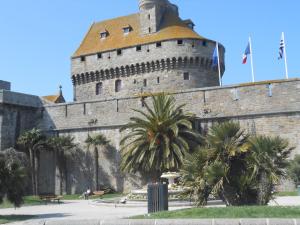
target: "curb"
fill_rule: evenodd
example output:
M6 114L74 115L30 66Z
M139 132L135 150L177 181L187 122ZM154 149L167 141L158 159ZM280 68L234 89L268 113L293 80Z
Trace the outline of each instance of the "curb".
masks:
M168 219L150 220L146 219L140 220L128 220L124 219L120 220L69 220L45 221L31 222L30 225L300 225L300 219L269 219L265 218L263 219Z

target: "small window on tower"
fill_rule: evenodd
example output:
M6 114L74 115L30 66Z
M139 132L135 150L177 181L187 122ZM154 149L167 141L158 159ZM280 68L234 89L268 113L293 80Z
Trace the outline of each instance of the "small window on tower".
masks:
M101 59L102 57L102 53L98 53L97 56L98 59Z
M85 56L81 56L80 58L81 62L85 62L86 60Z
M183 45L183 41L184 40L180 39L178 40L177 41L178 46L179 45Z
M147 87L147 79L144 79L143 83L144 87Z
M120 49L117 50L117 55L120 55L118 56L122 55L122 50Z
M101 81L100 83L97 83L96 86L96 95L98 95L102 94L103 89L103 85Z
M195 41L193 41L192 44L192 48L196 47L195 46Z
M115 92L120 92L121 90L122 85L122 81L120 80L116 80L115 83Z
M150 34L151 32L151 28L149 26L148 30Z
M148 19L150 20L151 19L151 15L149 13L148 15Z
M142 49L142 47L140 45L136 47L136 51L141 51Z
M202 46L206 47L207 45L207 41L204 40L202 43Z
M186 72L183 74L184 80L190 80L190 76L188 72Z
M157 48L162 47L162 43L161 42L157 42L156 45Z
M160 82L160 77L157 77L157 84L161 83Z

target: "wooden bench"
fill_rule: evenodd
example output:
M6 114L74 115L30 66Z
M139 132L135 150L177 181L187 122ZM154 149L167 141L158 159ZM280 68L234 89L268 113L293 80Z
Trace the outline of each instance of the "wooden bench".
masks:
M100 197L104 195L106 193L103 191L94 191L92 195L93 196Z
M47 203L53 201L57 201L58 204L62 203L59 201L64 198L62 197L64 196L60 196L53 194L43 194L39 195L40 200L44 201L47 205Z

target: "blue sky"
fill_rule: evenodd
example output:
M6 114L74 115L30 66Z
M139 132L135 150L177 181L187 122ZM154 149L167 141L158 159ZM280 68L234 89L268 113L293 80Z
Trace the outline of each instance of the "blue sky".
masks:
M112 0L108 1L100 0L10 0L1 2L0 15L0 80L6 80L12 82L12 90L42 96L56 93L60 84L68 101L72 101L72 86L70 76L70 57L79 45L92 22L130 14L138 11L138 0ZM241 65L241 57L246 47L249 34L253 40L253 52L256 80L284 79L284 66L283 61L277 61L281 32L285 31L288 61L290 77L300 77L300 65L299 61L300 45L300 31L299 27L300 17L300 1L294 0L226 0L170 0L179 6L182 19L191 18L196 25L196 31L201 35L210 39L220 41L226 48L226 71L224 75L224 84L233 84L251 81L250 64Z

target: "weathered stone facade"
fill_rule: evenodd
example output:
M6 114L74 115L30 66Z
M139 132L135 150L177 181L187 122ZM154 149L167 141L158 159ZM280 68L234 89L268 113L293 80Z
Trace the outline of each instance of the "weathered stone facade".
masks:
M88 136L97 133L103 133L110 141L109 146L100 149L99 166L99 180L101 185L112 187L119 191L126 191L132 188L141 186L143 182L138 176L123 174L119 171L120 155L119 143L123 135L119 130L135 113L132 109L143 109L141 97L145 98L150 93L165 92L175 97L177 104L186 104L185 109L197 116L195 127L204 134L213 123L228 120L238 121L245 130L252 134L279 135L289 140L291 146L295 147L293 154L300 154L300 79L278 80L219 87L218 71L212 67L212 56L216 43L201 37L193 31L192 21L182 21L178 16L177 7L164 0L140 0L140 13L138 14L93 25L80 47L72 57L72 80L74 87L74 103L53 104L61 101L48 101L58 96L47 96L48 100L43 100L38 97L11 92L9 82L0 82L0 100L0 150L14 146L18 136L24 131L37 127L49 135L72 135L82 151L74 159L67 162L68 177L64 187L68 193L81 193L88 187L94 187L93 166L93 153L87 148L85 141ZM59 176L57 175L56 160L53 152L42 152L40 160L40 176L39 191L44 193L59 192ZM220 58L222 75L225 69L225 49L220 44ZM125 27L119 22L127 19L129 23ZM116 40L114 35L119 35Z
M0 90L0 150L15 146L16 139L21 133L34 127L38 125L38 121L42 105L40 98L36 96L29 95L17 93L5 90Z
M271 81L221 87L203 88L191 89L172 93L176 99L177 104L186 104L186 110L197 115L197 119L196 128L201 132L206 132L209 127L214 123L226 120L233 120L238 121L245 130L252 134L278 135L289 140L291 146L297 147L293 154L300 154L300 79L291 79L289 80ZM101 170L100 181L107 185L108 184L119 190L129 190L132 186L132 179L129 180L121 175L118 171L120 143L119 142L123 134L119 133L119 128L128 122L130 117L136 114L130 109L135 108L142 108L141 98L137 97L128 97L126 98L112 98L104 100L97 100L45 106L44 116L40 124L40 128L49 132L56 132L62 135L70 134L76 138L76 142L81 143L81 148L87 150L84 142L89 134L100 132L111 140L109 151L102 149L102 156L99 161ZM81 175L77 176L81 173L75 172L76 182L72 184L74 190L84 190L84 185L91 184L91 177ZM75 167L72 171L76 171Z
M0 91L1 89L4 90L10 90L11 89L11 85L10 82L8 82L0 80Z
M86 56L85 61L81 61L80 57L72 59L72 74L77 74L72 77L75 91L74 98L78 101L116 97L138 94L142 91L147 92L155 92L162 91L171 92L175 90L184 90L192 88L197 88L213 86L217 86L219 83L218 73L216 68L212 68L212 56L215 46L215 42L195 40L184 40L182 45L177 45L177 40L161 42L161 46L156 48L156 43L141 46L141 51L136 51L136 47L122 50L122 55L117 55L117 51L103 53L100 59L96 55ZM117 93L115 89L115 84L117 80L121 80L121 88ZM101 81L102 87L102 91L97 96L96 87ZM221 57L221 64L224 65L224 54L225 50L222 46L220 53L222 52ZM187 72L189 77L185 80L184 76ZM146 79L147 85L143 84Z

